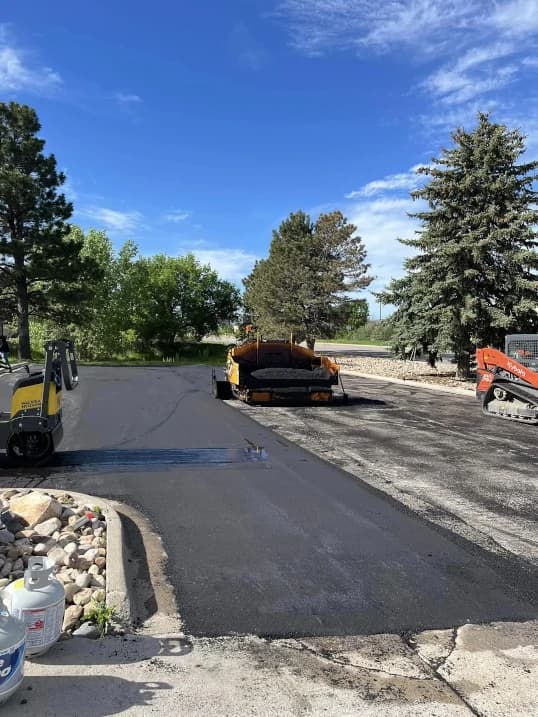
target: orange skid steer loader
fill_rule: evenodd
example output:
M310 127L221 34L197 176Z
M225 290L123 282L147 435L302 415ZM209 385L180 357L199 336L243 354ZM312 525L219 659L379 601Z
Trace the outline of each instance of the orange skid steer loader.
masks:
M538 334L515 334L505 336L505 353L493 348L478 348L476 353L477 375L476 397L481 401L483 414L509 420L533 424L538 424Z

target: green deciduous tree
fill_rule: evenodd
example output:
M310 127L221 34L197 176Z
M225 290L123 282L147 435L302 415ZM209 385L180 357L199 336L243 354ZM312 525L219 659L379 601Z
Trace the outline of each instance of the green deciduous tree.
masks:
M71 234L67 221L72 213L72 206L59 191L65 180L63 173L57 171L55 156L43 154L45 141L37 136L40 126L36 113L32 108L12 102L8 104L0 103L0 274L0 297L4 308L17 318L20 356L30 358L29 318L31 314L38 316L65 316L69 306L80 306L81 299L86 295L86 285L80 278L92 272L93 263L90 258L85 262L80 255L82 246L79 236Z
M190 254L184 257L172 257L161 255L139 259L133 275L137 287L132 287L131 296L135 297L137 304L132 313L133 328L146 344L154 343L160 350L170 350L176 339L192 338L199 340L208 333L217 332L219 324L223 321L233 319L240 305L240 293L232 283L218 279L218 274L209 267L201 264Z
M418 170L432 178L428 184L412 193L413 198L427 200L428 209L414 214L423 223L416 239L401 241L417 250L417 254L405 262L406 276L392 282L380 299L397 307L392 319L397 349L407 346L420 347L434 358L440 350L454 350L460 375L468 374L470 356L477 346L489 345L501 346L506 332L537 331L538 274L536 193L533 188L538 162L518 162L525 150L524 137L520 132L491 122L486 114L479 114L477 127L471 133L459 128L452 136L454 147L442 150L441 158L433 158L431 166Z
M297 340L305 340L312 348L317 336L332 336L346 323L347 313L344 309L350 292L368 285L372 279L367 275L366 250L360 238L355 236L356 228L338 211L320 215L316 222L312 222L308 215L300 211L290 215L273 234L268 257L256 263L250 275L244 279L245 290L244 303L260 330L267 335L284 337L292 333Z

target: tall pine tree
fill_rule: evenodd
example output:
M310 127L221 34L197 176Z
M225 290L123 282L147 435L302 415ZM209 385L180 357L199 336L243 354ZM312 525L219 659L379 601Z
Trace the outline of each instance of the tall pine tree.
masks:
M418 251L405 262L406 276L392 282L380 298L384 303L396 305L393 322L397 347L411 346L423 349L433 357L441 350L454 350L460 376L468 374L470 357L477 347L487 345L502 346L505 333L532 332L538 330L538 272L537 235L538 213L535 208L538 195L533 189L538 161L518 163L525 150L524 137L519 130L509 130L505 125L491 123L487 114L479 114L477 127L471 133L459 128L452 136L454 147L442 150L441 158L433 158L431 166L418 170L432 178L428 184L412 193L413 198L426 200L429 208L413 215L421 221L422 227L414 239L400 241Z
M320 215L315 223L301 210L290 215L273 234L268 257L256 263L250 275L244 279L245 288L244 301L245 307L263 333L275 337L287 337L292 333L297 341L305 340L310 347L314 347L316 336L328 337L348 321L349 311L345 310L349 292L365 287L373 280L367 275L366 250L360 238L355 235L356 229L339 211Z
M82 241L70 233L67 221L72 213L72 206L59 190L66 177L56 169L56 161L53 155L44 156L43 150L45 141L37 136L40 126L36 113L31 107L12 102L8 104L0 103L0 272L2 276L0 283L0 299L4 313L16 316L18 324L19 350L21 358L30 358L29 313L42 316L60 313L68 306L80 301L85 289L80 283L81 274L89 270L90 258L85 265L80 256Z

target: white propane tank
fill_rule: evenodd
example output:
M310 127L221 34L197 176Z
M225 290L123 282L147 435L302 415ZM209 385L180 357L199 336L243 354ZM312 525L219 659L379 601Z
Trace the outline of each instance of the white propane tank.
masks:
M30 657L44 654L60 637L63 621L65 606L65 593L63 585L52 575L55 565L49 558L35 556L29 558L28 567L23 577L9 584L4 590L2 594L11 615L22 621L26 627L26 656Z
M0 615L0 703L6 700L20 687L24 674L24 665L26 630L25 625L18 619L5 613ZM0 611L4 607L0 603Z

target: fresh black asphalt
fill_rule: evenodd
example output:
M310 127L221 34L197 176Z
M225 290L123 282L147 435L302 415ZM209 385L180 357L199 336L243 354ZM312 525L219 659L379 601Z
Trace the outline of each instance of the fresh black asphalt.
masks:
M451 627L469 622L538 618L538 610L530 576L437 529L353 477L294 445L209 394L209 368L81 368L81 387L65 396L65 437L56 464L44 470L0 472L0 486L59 487L122 500L144 512L162 537L170 579L176 591L179 609L188 633L207 636L253 633L266 636L339 635Z

